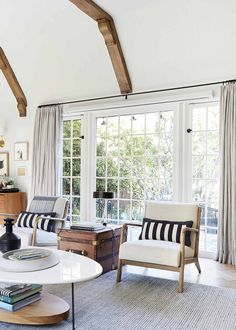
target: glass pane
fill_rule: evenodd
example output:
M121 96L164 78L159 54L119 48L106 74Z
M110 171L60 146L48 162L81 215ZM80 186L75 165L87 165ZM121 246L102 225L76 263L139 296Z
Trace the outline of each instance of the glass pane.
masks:
M96 179L96 191L105 191L105 179Z
M80 195L80 178L72 178L72 195Z
M131 135L121 135L120 138L119 143L120 151L120 155L123 156L131 156Z
M74 140L73 141L73 157L80 157L81 155L81 140L76 140L78 139Z
M218 208L213 207L209 206L207 208L207 226L213 227L217 228L218 226Z
M160 197L159 195L160 200L169 201L173 200L173 182L170 180L159 180Z
M103 217L103 213L105 204L105 200L103 199L96 199L96 217L101 219Z
M158 133L159 131L159 113L148 113L150 114L146 114L146 133Z
M212 203L219 200L219 182L215 180L211 180L207 181L207 202L211 204Z
M206 178L206 157L204 156L193 156L192 159L192 174L193 178L197 178L201 179Z
M81 160L79 159L74 159L76 158L72 159L72 176L80 176L81 162Z
M107 176L110 177L117 177L118 175L118 158L107 158Z
M132 220L142 221L141 220L143 219L144 213L144 202L142 201L132 201L132 207L131 216Z
M171 134L163 134L159 136L159 151L160 155L173 155L173 135Z
M146 137L146 155L149 156L149 155L152 156L159 153L159 136L157 135L149 135L147 136Z
M97 118L97 135L103 138L106 136L106 119L105 117L103 118Z
M157 157L149 157L151 158L146 158L146 177L159 177L159 158ZM139 168L142 164L141 162L137 160L137 165ZM143 172L140 173L144 173L144 170Z
M120 201L119 206L119 218L122 220L129 220L130 218L130 201Z
M145 154L145 136L143 135L139 135L141 136L133 136L132 141L132 149L133 155L138 156L138 155L140 156Z
M143 114L136 114L132 116L132 134L144 134L145 126L145 115Z
M118 217L117 200L108 200L107 203L107 218L110 219L117 219Z
M131 158L120 158L120 171L119 175L120 177L124 177L131 176Z
M215 179L219 177L219 157L218 155L216 156L207 156L207 177L210 178Z
M109 137L107 140L107 154L110 156L118 156L118 137L116 136L112 137Z
M145 181L145 199L148 200L158 200L159 198L159 182L158 178L153 178Z
M219 128L219 107L217 106L212 106L208 107L208 129L211 130L218 130Z
M72 198L72 214L75 215L79 215L80 213L80 198L74 197L76 198Z
M202 132L196 133L194 132L192 135L192 151L193 155L198 154L205 154L206 152L206 133Z
M193 111L193 130L195 131L206 130L206 108L195 108Z
M132 163L132 176L137 178L142 177L144 176L145 170L145 158L143 157L134 157Z
M119 182L120 187L119 188L120 192L119 194L119 198L128 199L131 197L131 187L130 180L122 179Z
M166 155L168 156L164 156L160 157L160 167L159 174L160 178L169 178L173 177L173 158L172 154L171 156Z
M114 194L114 198L117 198L118 194L118 180L116 179L107 179L107 191L115 193Z
M73 120L73 137L76 138L77 138L81 136L81 120L79 119L77 120Z
M105 156L106 150L106 144L105 139L101 138L97 138L97 156Z
M173 131L174 117L174 113L175 112L171 111L160 112L160 121L159 132L162 133L170 132L171 134Z
M63 143L63 157L70 157L71 155L71 140L64 140Z
M131 181L132 187L132 198L135 199L144 199L145 186L144 181L143 179L132 179L132 183Z
M116 135L117 137L118 133L118 129L119 117L108 117L107 120L107 135L112 136L112 135Z
M98 177L105 177L106 175L106 158L97 158L97 162L96 175Z
M208 132L207 149L207 153L210 154L214 154L218 153L219 147L219 132Z
M205 181L203 180L193 180L193 185L192 192L193 190L192 200L195 201L205 201L206 196L205 189Z
M70 193L70 178L63 178L62 181L62 194L65 195L69 195Z
M70 176L70 163L71 165L70 159L63 159L63 176Z
M124 134L128 135L126 134L131 134L131 121L132 123L131 116L129 115L127 116L120 116L120 134Z
M217 229L211 228L207 228L207 235L206 233L207 237L206 236L207 244L207 250L211 252L215 252L217 249Z
M71 121L69 120L67 121L63 121L63 137L65 138L69 138L71 135Z

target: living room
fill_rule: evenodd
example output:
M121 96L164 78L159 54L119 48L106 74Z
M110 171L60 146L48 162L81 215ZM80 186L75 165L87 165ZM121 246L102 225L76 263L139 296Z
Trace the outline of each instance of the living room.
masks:
M236 5L234 1L162 1L134 2L100 0L95 2L86 0L44 0L36 3L29 0L15 1L1 0L1 48L9 63L4 66L0 57L0 103L1 107L0 136L0 168L2 187L17 190L25 196L18 212L8 208L0 212L17 216L20 211L29 210L34 196L57 196L68 201L62 229L53 236L59 249L74 250L70 245L62 246L76 239L77 235L70 231L70 226L104 224L120 237L122 225L127 222L143 226L141 236L139 227L133 226L128 227L128 242L152 240L155 223L144 224L143 218L152 218L146 206L159 202L162 207L196 205L200 213L194 216L190 247L195 244L194 255L188 256L186 247L178 254L179 265L169 264L156 269L145 259L147 266L139 267L139 261L125 262L127 254L121 248L118 275L123 267L121 282L116 284L117 270L107 272L96 279L75 286L74 321L78 329L151 329L155 328L176 329L182 328L203 329L234 329L235 310L231 302L235 297L235 261L234 158L235 151L234 122L236 68L234 64L236 49L233 37ZM45 288L71 305L71 290L63 283L63 290L49 281ZM21 245L40 245L40 236L32 229L30 235L22 227ZM47 328L71 329L71 315L67 320ZM165 228L171 228L171 234L163 231L158 240L163 243L174 231L173 225L165 223ZM1 323L0 328L21 329L25 326ZM178 221L188 221L177 208L173 211ZM164 216L155 220L172 221L168 217L169 211L163 211ZM184 314L175 305L183 309L189 298L190 304ZM182 251L192 264L185 267ZM160 305L155 305L155 298L164 295ZM87 255L86 248L78 248L81 254ZM56 251L57 245L44 247ZM87 293L96 291L94 299ZM232 315L223 316L230 309ZM6 194L17 194L6 189ZM15 225L13 232L19 231ZM193 233L198 226L199 232ZM136 250L136 255L143 255Z

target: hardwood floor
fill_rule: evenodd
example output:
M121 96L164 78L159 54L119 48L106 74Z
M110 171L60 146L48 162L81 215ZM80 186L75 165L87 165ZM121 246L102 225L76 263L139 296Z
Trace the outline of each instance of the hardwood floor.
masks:
M211 259L200 258L200 264L202 272L203 273L199 274L194 264L186 265L185 270L185 282L197 283L202 284L220 287L225 287L236 288L236 267L228 265L221 264ZM150 269L139 267L130 266L126 266L127 268L123 270L134 273L153 276L174 280L178 280L179 274L175 272L158 270L154 269Z

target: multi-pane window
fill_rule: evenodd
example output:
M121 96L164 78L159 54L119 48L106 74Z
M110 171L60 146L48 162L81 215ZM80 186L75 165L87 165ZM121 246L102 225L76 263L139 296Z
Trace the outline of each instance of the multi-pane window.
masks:
M193 107L192 120L193 129L192 133L192 200L199 202L202 210L201 215L201 234L200 247L205 250L210 251L216 251L216 240L218 217L219 187L219 107L217 103L216 105L197 106Z
M145 200L173 200L173 135L174 111L159 111L161 112L99 117L97 119L97 150L96 173L96 190L111 191L115 193L115 198L108 201L107 214L108 219L119 220L141 220L144 213ZM96 217L101 217L102 202L97 200Z
M69 217L72 222L77 222L80 218L80 199L81 191L80 193L81 179L81 119L76 119L72 120L63 120L63 135L62 139L63 147L63 167L62 172L61 187L62 195L68 198L70 203L69 210Z

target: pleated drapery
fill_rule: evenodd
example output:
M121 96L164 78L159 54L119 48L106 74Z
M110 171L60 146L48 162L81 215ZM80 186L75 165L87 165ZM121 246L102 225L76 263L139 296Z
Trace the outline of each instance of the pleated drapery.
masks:
M36 109L36 112L34 129L33 152L32 170L31 191L31 196L40 195L49 196L53 196L57 195L59 175L59 154L60 134L60 130L62 119L62 106L57 105L55 106L50 106Z
M222 263L232 264L232 265L236 266L236 83L233 82L224 84L221 88L220 115L220 177L219 212L218 237L217 260Z

